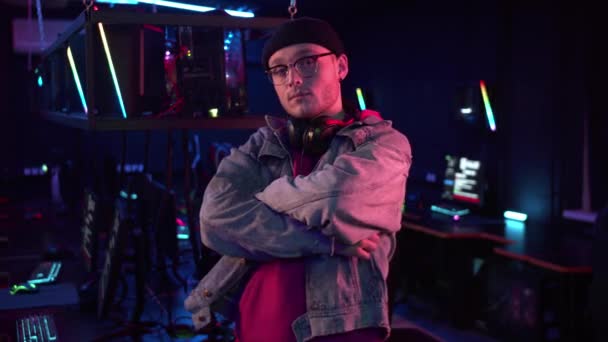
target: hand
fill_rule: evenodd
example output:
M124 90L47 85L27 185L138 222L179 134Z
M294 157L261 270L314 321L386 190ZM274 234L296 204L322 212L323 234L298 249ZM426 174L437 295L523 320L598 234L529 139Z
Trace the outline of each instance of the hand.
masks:
M343 256L356 257L368 260L371 258L371 253L377 249L380 238L380 232L362 240L353 245L347 245L336 243L335 249L335 253Z

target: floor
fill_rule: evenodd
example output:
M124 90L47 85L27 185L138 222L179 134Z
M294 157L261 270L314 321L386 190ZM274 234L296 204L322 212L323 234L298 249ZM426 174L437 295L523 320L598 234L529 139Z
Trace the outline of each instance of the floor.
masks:
M10 279L4 279L3 286L27 280L35 267L44 260L62 260L62 267L56 284L73 284L79 295L78 304L62 307L56 314L60 341L205 341L210 340L206 335L194 334L191 330L190 314L183 309L184 296L196 284L192 254L188 240L179 240L179 256L175 273L171 271L171 264L167 262L167 269L153 266L145 281L145 299L144 310L137 325L128 324L135 304L134 273L129 261L125 259L125 272L114 301L115 306L104 320L97 319L95 306L97 295L96 278L86 271L80 251L82 236L80 229L82 215L78 207L67 207L60 203L53 203L53 199L42 189L45 183L33 184L17 192L13 189L0 194L0 236L7 236L9 243L0 250L0 272L8 272ZM485 342L496 341L477 330L461 330L453 328L449 323L405 304L399 302L394 309L393 324L394 328L416 326L422 328L440 340L452 342ZM5 312L0 332L11 335L14 324L0 302L0 312ZM147 333L134 336L128 335L142 329ZM230 326L220 328L230 333ZM45 291L45 285L41 285L40 292ZM25 309L21 312L37 312ZM26 293L24 299L29 300Z

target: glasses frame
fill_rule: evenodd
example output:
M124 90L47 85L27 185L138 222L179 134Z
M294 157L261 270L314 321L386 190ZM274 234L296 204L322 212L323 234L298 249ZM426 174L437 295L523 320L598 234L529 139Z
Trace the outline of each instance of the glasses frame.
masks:
M287 83L287 78L292 69L297 71L298 75L303 78L310 78L314 76L317 72L318 68L318 59L322 57L336 54L333 52L326 52L322 53L313 55L309 55L298 58L297 60L290 64L282 64L276 65L265 70L267 77L271 84L276 85L283 85ZM300 70L295 66L301 61L309 58L313 58L315 63L314 72L309 76L303 76ZM284 82L279 83L275 83L273 80L272 72L275 68L286 67L287 71Z

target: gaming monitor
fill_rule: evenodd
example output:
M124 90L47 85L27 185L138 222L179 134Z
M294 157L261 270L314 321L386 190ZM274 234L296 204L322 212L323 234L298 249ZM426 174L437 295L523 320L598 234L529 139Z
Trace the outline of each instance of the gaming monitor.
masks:
M468 208L481 208L484 203L484 193L486 186L484 175L484 163L478 159L474 159L464 156L446 155L446 165L443 184L443 189L441 197L443 201L456 203Z

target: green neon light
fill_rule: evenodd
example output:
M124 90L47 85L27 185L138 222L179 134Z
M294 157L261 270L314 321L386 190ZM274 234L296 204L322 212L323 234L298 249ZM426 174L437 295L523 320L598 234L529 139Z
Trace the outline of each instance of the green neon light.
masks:
M365 100L364 99L361 88L356 88L356 92L360 110L365 110L366 108Z
M103 26L103 24L99 21L98 25L104 49L108 62L109 67L115 88L117 95L120 107L122 112L123 118L127 118L127 114L124 105L119 85L116 74L109 47Z
M9 291L11 295L15 295L17 293L21 290L27 291L32 290L36 290L36 285L30 283L29 286L26 284L18 284L12 285L10 290Z
M88 110L85 97L83 91L77 70L70 47L68 45L67 51L67 55L72 72L76 85L81 102L85 113L88 113Z

